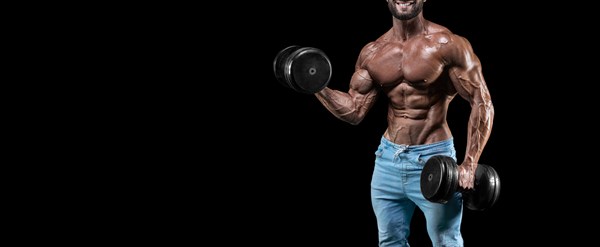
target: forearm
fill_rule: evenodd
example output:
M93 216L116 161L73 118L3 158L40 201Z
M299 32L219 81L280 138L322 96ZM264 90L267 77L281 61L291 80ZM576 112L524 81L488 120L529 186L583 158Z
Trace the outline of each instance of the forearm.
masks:
M494 109L490 100L473 104L468 124L468 133L467 146L465 154L465 158L463 163L476 167L485 146L490 135L493 123L494 113Z
M360 114L361 112L357 103L351 94L331 89L327 87L322 90L316 93L315 95L319 101L323 104L323 106L337 118L349 123L355 125L361 122L365 114Z

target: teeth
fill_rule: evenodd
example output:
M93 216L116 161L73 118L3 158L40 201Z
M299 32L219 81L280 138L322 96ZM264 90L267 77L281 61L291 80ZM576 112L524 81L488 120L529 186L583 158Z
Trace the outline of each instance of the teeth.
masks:
M408 2L400 1L396 1L396 5L397 4L401 6L406 7L412 5L413 3L412 1Z

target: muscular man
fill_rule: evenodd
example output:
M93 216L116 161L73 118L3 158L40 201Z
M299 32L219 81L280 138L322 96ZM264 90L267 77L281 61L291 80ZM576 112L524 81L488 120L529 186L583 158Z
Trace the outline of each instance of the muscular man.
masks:
M462 213L462 197L458 192L445 204L428 202L420 192L420 173L425 162L434 155L447 155L456 158L452 135L446 120L447 109L452 99L458 94L470 103L471 111L468 123L468 137L464 160L459 165L459 187L472 190L478 161L490 134L494 112L489 92L483 77L480 62L468 41L442 26L427 20L423 17L422 10L425 0L386 0L393 17L392 28L376 40L363 47L358 58L348 92L343 92L326 87L315 94L319 101L336 117L351 124L359 124L380 95L385 95L389 100L387 118L388 126L375 153L375 164L371 185L372 205L377 221L379 235L379 246L409 246L408 239L410 220L417 205L426 217L428 234L434 246L464 246L460 228Z

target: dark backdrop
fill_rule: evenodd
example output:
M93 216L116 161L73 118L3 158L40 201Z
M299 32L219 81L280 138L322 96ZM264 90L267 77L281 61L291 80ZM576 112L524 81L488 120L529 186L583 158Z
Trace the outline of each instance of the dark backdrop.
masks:
M155 23L161 42L152 41L158 48L146 54L148 60L157 63L143 70L153 83L144 86L152 92L144 96L148 101L144 123L131 127L137 131L145 147L152 147L142 153L154 161L161 160L160 178L152 181L156 184L160 206L151 207L161 221L149 224L161 230L176 232L174 240L189 239L195 241L213 238L224 246L250 245L265 246L377 246L377 228L370 202L369 188L374 162L374 153L386 126L386 100L381 98L360 125L353 126L334 118L313 96L292 91L276 82L272 69L273 59L280 50L290 45L318 47L329 56L334 68L330 88L346 91L359 52L365 44L377 38L391 27L392 18L384 1L327 2L314 0L288 2L233 2L221 7L216 17L211 15L215 6L191 10L181 5ZM539 128L549 118L537 92L547 87L532 64L534 57L537 65L549 63L546 53L534 48L544 30L530 28L541 23L538 19L526 18L528 9L503 3L468 0L447 1L429 0L424 7L424 18L447 27L470 41L483 66L483 74L490 90L495 109L493 130L480 162L494 167L501 177L502 187L500 198L494 207L484 212L465 210L461 229L467 246L511 246L516 243L535 242L555 232L553 218L539 211L548 208L546 201L552 193L539 181L547 171L534 167L542 154L532 150L550 146ZM448 122L453 132L458 160L464 158L469 105L458 95L449 107ZM413 246L430 246L421 212L417 210L412 222L410 241Z
M391 17L384 1L347 2L323 6L321 1L304 1L300 3L282 3L270 6L277 9L258 25L267 30L262 46L266 54L253 61L266 67L259 77L267 79L254 86L262 87L261 105L255 109L263 122L264 131L252 134L252 139L268 142L260 159L264 165L250 168L261 170L263 174L272 174L257 182L267 190L258 192L259 204L255 204L259 214L251 219L265 222L273 228L257 236L257 241L295 242L304 245L355 246L377 246L377 230L374 215L371 209L369 189L375 150L386 126L386 101L382 97L360 125L352 126L336 119L311 95L302 95L281 86L274 79L269 67L277 51L289 45L313 46L322 49L331 59L334 72L329 87L346 91L360 49L368 42L377 38L391 27ZM510 75L502 73L510 65L501 63L510 52L496 32L502 27L488 10L494 6L486 7L480 4L466 7L475 1L428 1L423 13L427 19L445 26L470 40L483 65L484 73L496 107L496 117L493 133L480 162L495 166L503 180L502 195L496 206L487 212L476 212L465 210L463 228L464 241L470 246L490 246L490 241L499 246L508 246L513 240L506 237L511 231L501 225L513 221L510 213L518 203L511 203L519 176L511 172L509 156L503 155L508 138L517 138L510 135L509 107L504 103L512 97L509 82ZM459 160L463 157L466 141L466 127L470 108L466 101L457 96L450 108L448 121L453 132ZM423 215L417 210L412 223L410 242L414 246L431 246L425 228ZM289 162L283 162L271 154L289 158Z

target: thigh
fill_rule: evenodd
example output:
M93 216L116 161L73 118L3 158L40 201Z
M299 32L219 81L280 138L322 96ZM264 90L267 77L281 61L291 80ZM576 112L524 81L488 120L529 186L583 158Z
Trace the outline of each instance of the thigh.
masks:
M462 237L460 232L463 210L462 195L457 191L452 198L445 204L431 202L424 199L418 205L423 212L426 218L427 230L430 237L435 246L462 246Z

